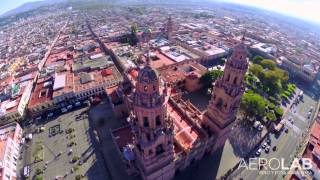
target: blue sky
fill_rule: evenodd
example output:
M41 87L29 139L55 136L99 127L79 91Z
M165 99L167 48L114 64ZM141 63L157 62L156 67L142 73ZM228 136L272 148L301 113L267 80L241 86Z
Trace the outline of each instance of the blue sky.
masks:
M27 2L36 1L40 1L38 0L0 0L0 14L2 14L21 5Z

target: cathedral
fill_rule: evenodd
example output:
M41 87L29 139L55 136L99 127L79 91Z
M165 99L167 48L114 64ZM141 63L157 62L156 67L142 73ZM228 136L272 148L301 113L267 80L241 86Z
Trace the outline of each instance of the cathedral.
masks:
M243 40L235 46L231 55L226 62L223 76L214 83L210 101L205 111L201 112L191 103L182 99L180 94L175 92L172 86L163 80L156 70L152 69L147 58L147 64L138 70L136 75L131 72L127 73L133 75L127 78L130 85L123 83L122 88L122 95L129 113L128 121L130 125L116 130L113 133L114 140L117 145L120 152L126 165L126 169L129 174L139 174L145 180L166 180L173 179L176 171L184 169L194 162L203 158L205 154L211 154L224 145L235 121L237 111L240 105L240 101L245 89L244 76L248 67L247 54L247 50Z

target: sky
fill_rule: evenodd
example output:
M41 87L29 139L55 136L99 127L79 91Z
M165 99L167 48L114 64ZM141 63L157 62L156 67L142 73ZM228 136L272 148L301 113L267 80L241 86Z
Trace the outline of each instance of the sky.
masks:
M27 2L36 1L40 1L38 0L0 0L0 15L4 13L21 5Z
M320 0L220 0L220 1L237 3L246 5L253 6L279 12L285 14L303 19L315 22L320 23ZM2 14L23 4L27 2L34 1L39 1L37 0L0 0L0 14Z
M320 23L320 0L221 0L219 1L224 1L247 5L262 8L269 10L275 11L281 13L291 16L310 21L318 23Z

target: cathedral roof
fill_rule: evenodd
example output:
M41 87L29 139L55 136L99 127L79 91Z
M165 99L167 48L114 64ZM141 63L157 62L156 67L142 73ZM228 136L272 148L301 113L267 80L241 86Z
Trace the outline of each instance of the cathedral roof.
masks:
M148 65L147 65L142 69L140 70L137 78L137 81L143 83L150 83L158 81L158 76L157 72Z

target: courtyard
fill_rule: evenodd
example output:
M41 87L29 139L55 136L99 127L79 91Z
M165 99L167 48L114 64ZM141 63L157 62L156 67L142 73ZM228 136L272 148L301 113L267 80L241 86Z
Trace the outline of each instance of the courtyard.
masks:
M32 140L24 145L21 159L18 165L21 173L23 171L23 167L28 166L30 167L30 175L27 179L34 179L39 180L44 179L48 180L53 179L93 179L97 180L106 178L105 167L100 154L95 133L94 133L87 115L88 107L84 107L48 120L39 121L37 125L32 129L28 129L25 131L33 131L33 136Z

